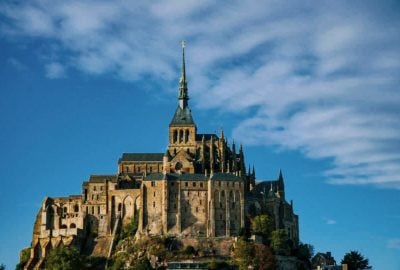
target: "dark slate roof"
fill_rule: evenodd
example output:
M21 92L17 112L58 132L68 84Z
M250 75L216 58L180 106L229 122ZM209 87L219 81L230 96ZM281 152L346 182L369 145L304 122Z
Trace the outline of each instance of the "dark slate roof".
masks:
M181 174L169 173L165 175L162 173L150 173L152 174L148 174L144 179L145 180L151 180L149 181L156 180L164 180L164 179L172 181L170 180L172 180L201 181L206 181L208 178L203 174Z
M191 114L191 111L188 106L182 109L180 106L178 106L175 113L173 118L170 124L170 126L178 126L195 125L194 121Z
M242 179L240 177L230 173L216 173L212 175L212 180L223 181L241 181Z
M158 162L162 162L164 154L165 153L123 153L122 157L119 160L119 164L120 162L129 161L143 161Z
M278 180L264 180L262 181L257 183L252 192L254 193L258 193L266 191L266 192L270 191L271 187L271 183L272 185L273 191L275 192L277 188L278 184Z
M103 183L104 182L107 180L116 180L117 176L115 175L91 175L89 179L89 182Z
M193 181L207 181L209 178L203 174L181 174L169 173L165 175L162 173L152 173L147 175L144 179L149 181L164 180L164 179L172 181L172 180ZM212 180L221 181L239 181L242 179L241 178L233 174L227 173L217 173L212 176Z
M214 139L218 139L218 136L215 134L196 134L196 141L201 141L203 136L204 136L205 140L205 141L209 141L211 138L212 136Z

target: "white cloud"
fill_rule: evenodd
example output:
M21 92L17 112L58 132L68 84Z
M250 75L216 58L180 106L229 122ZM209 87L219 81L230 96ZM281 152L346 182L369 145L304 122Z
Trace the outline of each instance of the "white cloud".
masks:
M335 184L371 184L383 187L400 188L400 108L400 47L400 20L398 16L399 6L361 2L327 1L288 4L280 1L267 1L262 5L257 1L238 1L227 4L193 1L165 1L153 4L146 1L58 1L40 0L15 4L2 4L0 11L8 20L2 27L4 35L45 37L50 45L54 42L62 45L69 57L61 57L64 61L47 65L46 70L49 77L65 76L64 65L92 74L111 72L126 80L135 80L148 73L167 81L176 80L179 63L179 40L188 40L188 68L191 95L199 108L219 108L224 111L239 113L252 108L257 114L242 118L233 131L235 138L257 145L264 144L301 151L310 158L331 158L333 167L324 174L328 182ZM49 54L60 53L49 50Z
M337 224L337 221L333 219L325 219L325 223L328 225L333 225Z
M389 239L387 242L387 248L392 249L400 249L400 238L392 238L394 239Z
M65 76L65 69L61 64L56 62L51 62L53 63L50 63L45 66L46 72L46 77L53 79L61 78Z

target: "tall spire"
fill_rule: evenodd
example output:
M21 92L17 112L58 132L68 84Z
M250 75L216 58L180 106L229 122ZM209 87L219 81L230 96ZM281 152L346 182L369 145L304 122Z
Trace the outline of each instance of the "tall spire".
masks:
M185 59L185 41L182 41L182 59L181 72L181 76L179 82L179 95L178 99L179 101L179 105L183 110L186 106L187 108L189 98L188 95L187 83L186 78Z

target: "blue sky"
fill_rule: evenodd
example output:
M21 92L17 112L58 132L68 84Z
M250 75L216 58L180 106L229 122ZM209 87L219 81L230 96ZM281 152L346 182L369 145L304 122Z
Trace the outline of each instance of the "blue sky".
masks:
M284 172L288 199L293 199L296 211L300 216L300 236L303 242L314 244L316 251L332 251L338 263L347 251L356 249L369 258L375 269L400 269L400 263L400 105L400 4L396 1L299 1L231 1L225 4L217 4L212 1L160 1L150 4L146 1L1 1L0 7L0 177L2 186L0 190L0 261L12 270L18 259L18 251L30 243L33 224L39 205L45 196L61 196L80 193L81 184L91 174L116 173L118 159L122 152L163 152L167 145L167 127L175 108L180 64L180 40L185 39L187 43L187 69L192 111L200 132L218 132L222 126L230 139L243 144L247 163L255 164L258 180L276 178L280 167Z

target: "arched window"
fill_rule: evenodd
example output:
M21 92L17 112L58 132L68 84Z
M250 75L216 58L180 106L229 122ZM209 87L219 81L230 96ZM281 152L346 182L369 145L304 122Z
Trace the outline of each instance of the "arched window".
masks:
M174 130L173 133L173 141L175 144L178 140L178 134L177 130Z
M73 228L76 228L76 224L75 223L71 223L70 226L71 230Z
M74 212L79 212L79 207L76 203L74 206Z
M189 133L190 135L189 130L186 130L185 137L185 142L188 142L189 140Z
M62 229L67 229L67 225L63 224L59 227Z

